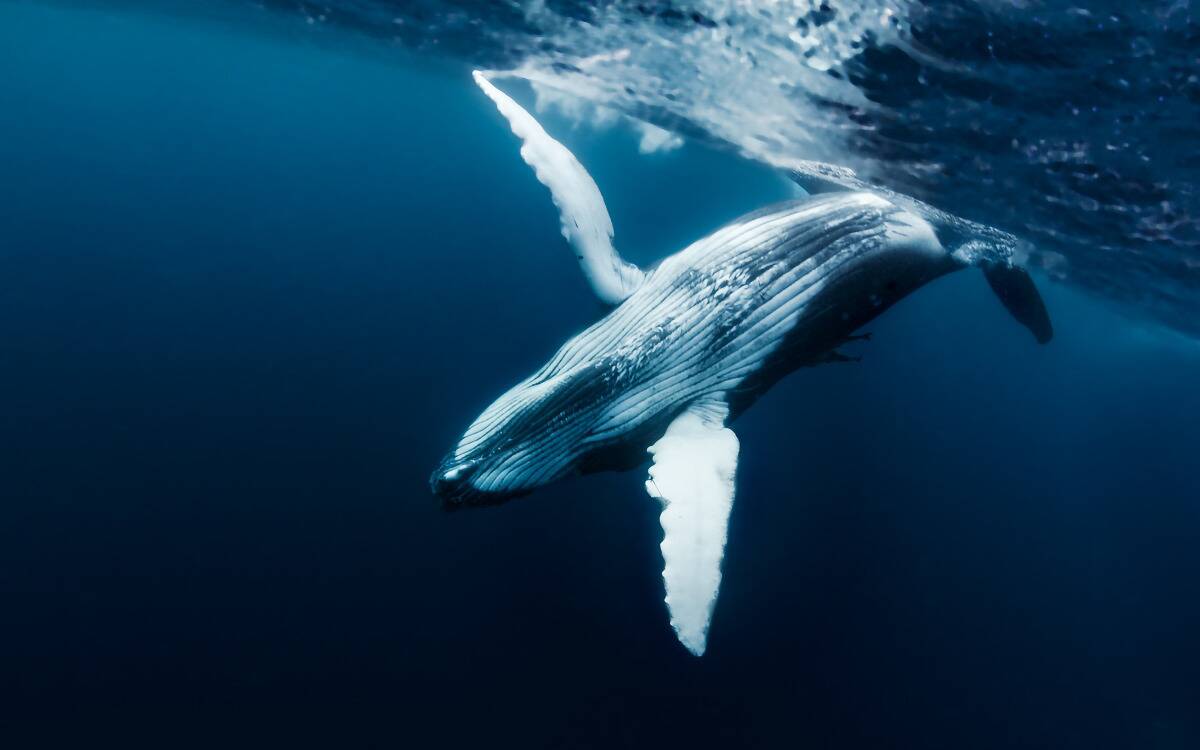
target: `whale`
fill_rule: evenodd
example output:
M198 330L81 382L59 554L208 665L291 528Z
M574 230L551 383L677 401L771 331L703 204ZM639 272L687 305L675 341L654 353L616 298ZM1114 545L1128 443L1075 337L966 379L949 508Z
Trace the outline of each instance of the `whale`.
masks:
M521 142L521 154L558 207L562 231L595 295L608 309L599 319L566 341L549 360L498 398L470 424L430 477L431 490L447 508L497 504L573 475L648 466L644 490L661 508L664 599L675 637L692 655L703 655L721 583L728 524L736 492L739 443L731 424L778 380L798 369L856 360L842 351L845 344L868 337L861 329L910 293L948 273L979 267L1004 307L1043 344L1054 336L1048 312L1029 274L1015 262L1019 243L1011 234L945 213L916 199L867 184L848 169L818 162L799 162L790 175L806 194L745 215L644 270L626 261L614 249L612 224L598 186L580 162L484 72L474 72L475 82L496 106Z

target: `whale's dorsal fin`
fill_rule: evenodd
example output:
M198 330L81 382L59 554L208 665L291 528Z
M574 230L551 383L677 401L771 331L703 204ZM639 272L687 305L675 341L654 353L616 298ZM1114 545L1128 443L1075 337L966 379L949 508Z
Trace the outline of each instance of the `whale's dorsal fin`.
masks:
M734 433L723 425L729 413L724 397L694 402L673 420L662 437L647 449L654 459L646 485L648 493L661 501L663 508L660 520L664 533L661 549L664 561L663 578L671 623L680 642L694 655L701 656L705 650L709 624L721 581L721 566L727 535L727 526L734 498L739 441Z
M872 190L863 181L858 178L852 169L822 162L812 161L800 161L793 164L788 176L809 194L817 194L845 191Z
M588 172L568 149L546 133L537 120L511 98L494 86L482 72L474 71L473 76L476 83L493 102L508 121L512 130L523 142L520 153L523 159L534 171L538 180L549 188L554 203L559 211L563 236L571 243L584 273L597 296L606 303L615 305L627 298L642 282L644 274L639 268L623 260L612 245L613 226L600 190Z

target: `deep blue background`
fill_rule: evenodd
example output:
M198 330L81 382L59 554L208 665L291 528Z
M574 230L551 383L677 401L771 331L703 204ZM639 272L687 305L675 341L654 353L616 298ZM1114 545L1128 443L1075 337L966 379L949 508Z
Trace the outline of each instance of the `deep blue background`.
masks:
M739 492L708 655L697 661L675 643L661 600L658 513L636 472L573 479L497 509L443 514L426 489L428 472L483 406L599 313L562 241L548 196L519 161L515 139L463 70L341 46L290 42L286 30L0 3L0 693L4 746L292 747L553 746L557 747L1194 748L1200 745L1200 393L1200 349L1055 285L1042 284L1059 336L1042 349L1008 319L978 275L962 273L929 286L878 321L862 364L811 369L788 378L735 425L742 442ZM550 115L545 121L585 162L606 194L622 250L642 262L671 251L742 212L790 193L778 175L696 147L644 158L628 130L576 128Z

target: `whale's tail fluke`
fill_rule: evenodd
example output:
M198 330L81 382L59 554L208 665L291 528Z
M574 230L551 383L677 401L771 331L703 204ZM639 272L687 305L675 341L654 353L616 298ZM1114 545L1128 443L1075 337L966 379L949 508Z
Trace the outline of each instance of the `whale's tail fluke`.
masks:
M982 270L989 285L1004 306L1015 319L1031 331L1038 343L1043 344L1047 343L1053 338L1053 328L1046 307L1036 286L1027 271L1017 266L1002 264L984 264Z
M809 194L843 191L866 191L880 195L898 206L911 211L927 221L934 229L939 240L957 261L966 266L976 266L981 268L989 285L1004 306L1017 321L1031 331L1038 343L1045 344L1053 338L1053 328L1044 302L1029 273L1013 262L1019 242L1013 235L990 226L967 220L931 206L909 196L869 184L859 178L852 169L814 161L797 162L788 175Z

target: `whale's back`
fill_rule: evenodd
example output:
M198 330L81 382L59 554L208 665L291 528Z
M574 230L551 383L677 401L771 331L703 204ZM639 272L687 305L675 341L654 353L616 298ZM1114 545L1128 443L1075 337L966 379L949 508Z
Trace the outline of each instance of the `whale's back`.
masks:
M930 229L926 243L897 241L896 231L907 219L918 226L924 223L876 195L866 193L842 193L777 204L749 214L663 261L642 287L608 316L567 343L549 365L579 364L597 356L610 360L616 388L598 423L597 435L614 436L662 410L671 411L706 393L734 390L769 364L780 349L787 348L796 328L836 303L835 298L864 278L863 269L898 262L903 266L941 268L944 255ZM857 327L858 314L823 321L827 330L811 340L803 355L818 359ZM851 289L869 307L872 290ZM910 283L877 294L903 296Z

